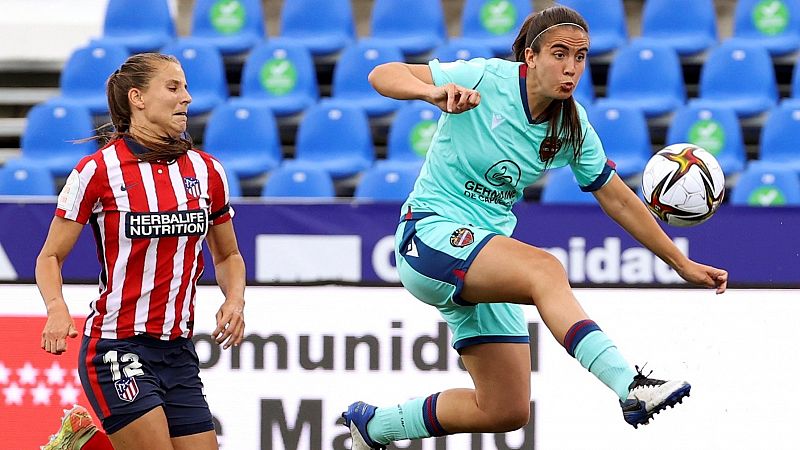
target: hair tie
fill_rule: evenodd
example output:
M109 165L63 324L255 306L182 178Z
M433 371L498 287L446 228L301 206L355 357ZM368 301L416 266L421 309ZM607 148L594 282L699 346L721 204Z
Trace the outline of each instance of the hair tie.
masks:
M528 46L532 48L533 45L536 40L543 34L551 29L556 27L565 25L569 25L577 27L586 33L586 30L580 25L576 23L568 22L563 22L565 23L560 23L552 25L546 28L536 35L531 42L532 43Z

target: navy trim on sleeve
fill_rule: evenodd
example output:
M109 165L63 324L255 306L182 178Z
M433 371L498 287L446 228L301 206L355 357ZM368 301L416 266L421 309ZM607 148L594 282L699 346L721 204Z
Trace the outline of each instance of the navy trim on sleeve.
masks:
M611 161L607 160L602 172L592 183L587 186L580 186L581 191L586 192L592 192L596 191L606 184L606 183L613 174L615 169L615 167Z
M209 217L209 221L213 221L220 217L226 213L230 210L230 204L227 204L224 206L219 210L210 214Z

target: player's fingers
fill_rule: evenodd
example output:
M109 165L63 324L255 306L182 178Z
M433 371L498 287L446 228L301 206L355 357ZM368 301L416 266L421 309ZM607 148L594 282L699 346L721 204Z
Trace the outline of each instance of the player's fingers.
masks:
M59 353L66 351L67 345L65 337L64 339L58 339L55 344L55 350L58 354Z
M74 324L71 324L69 328L68 335L70 338L74 338L78 336L78 332L76 328L75 329Z
M469 91L465 89L459 89L458 92L459 97L457 105L456 104L456 109L460 111L464 111L466 108L468 103L469 95Z
M446 86L447 100L447 112L452 114L454 107L456 94L455 85L450 84Z
M480 97L477 91L472 90L465 93L464 104L462 109L465 111L470 110L474 108L478 105L480 101Z
M727 272L723 271L716 277L717 290L716 291L717 294L721 294L725 292L727 287L728 277L728 276Z
M226 349L232 346L235 346L240 344L243 338L244 325L243 321L238 323L224 347Z

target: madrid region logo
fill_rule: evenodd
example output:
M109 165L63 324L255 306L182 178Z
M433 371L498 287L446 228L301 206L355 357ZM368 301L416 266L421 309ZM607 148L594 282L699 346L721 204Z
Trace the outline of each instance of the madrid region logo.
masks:
M520 167L514 162L510 160L502 160L491 166L487 171L484 176L487 182L493 186L497 187L506 186L516 187L520 179L521 173Z

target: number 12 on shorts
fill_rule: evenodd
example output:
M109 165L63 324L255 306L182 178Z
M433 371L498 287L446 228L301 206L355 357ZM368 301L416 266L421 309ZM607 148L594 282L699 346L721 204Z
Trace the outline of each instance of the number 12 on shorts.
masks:
M139 375L144 375L144 371L142 369L141 371L142 365L139 361L139 356L133 353L124 353L119 359L117 350L112 350L105 353L103 357L103 362L109 364L113 380L116 381L122 379L122 374L120 370L120 363L123 363L122 370L125 378L130 378Z

